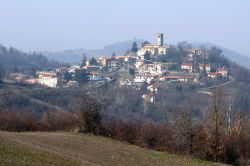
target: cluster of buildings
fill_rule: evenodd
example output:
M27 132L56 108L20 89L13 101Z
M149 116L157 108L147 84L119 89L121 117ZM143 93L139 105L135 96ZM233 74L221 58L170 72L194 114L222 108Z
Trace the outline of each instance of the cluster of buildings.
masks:
M18 73L14 73L10 74L9 78L19 82L23 82L29 84L37 84L48 87L55 88L56 88L58 83L58 79L56 73L54 72L48 72L42 71L44 72L36 72L36 76L28 74Z
M168 45L164 45L163 41L163 34L157 34L157 44L152 44L148 42L144 42L139 50L136 55L136 59L134 61L133 65L135 69L135 73L134 77L132 81L126 81L129 83L127 84L123 82L122 86L126 85L127 86L131 85L132 86L144 83L148 84L148 91L141 97L146 101L150 102L154 102L157 94L158 88L156 82L160 83L165 81L166 83L173 82L194 83L196 84L200 82L201 74L204 72L208 79L215 79L219 77L228 77L228 69L225 67L220 67L218 68L208 63L206 64L197 64L193 61L196 57L207 60L209 55L209 53L204 50L200 48L190 48L186 50L186 54L185 59L186 63L179 64L176 62L169 63L154 62L155 57L165 55L172 52L178 52L178 48ZM175 66L176 70L169 70L170 66ZM151 58L145 59L145 54L149 54Z
M23 74L13 74L13 78L18 81L23 81L30 84L38 84L44 86L53 88L60 87L77 87L79 83L70 79L64 79L65 73L73 77L77 74L76 72L83 69L87 75L87 80L91 82L101 81L110 79L110 73L115 73L119 71L133 71L130 78L120 81L120 86L134 87L139 90L142 85L147 85L147 92L142 97L145 101L154 102L157 94L158 93L159 83L181 82L184 83L199 83L201 74L206 75L208 79L214 79L220 77L228 77L228 69L225 67L221 67L213 66L208 63L198 63L193 60L198 57L204 59L208 59L209 54L204 49L198 48L189 48L185 50L185 56L184 63L180 63L171 61L164 63L155 60L170 53L176 53L179 51L177 47L164 44L164 36L161 32L157 36L157 40L156 44L152 44L146 41L142 44L140 49L136 52L131 52L123 56L113 56L111 57L105 56L97 58L94 65L87 61L85 66L81 67L77 65L73 65L69 67L61 67L54 70L56 71L46 71L36 72L36 77L28 77ZM169 68L175 66L175 70Z

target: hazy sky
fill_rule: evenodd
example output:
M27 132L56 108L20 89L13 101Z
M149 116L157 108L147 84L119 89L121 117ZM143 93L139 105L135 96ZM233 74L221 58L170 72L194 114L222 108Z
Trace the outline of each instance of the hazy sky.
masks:
M120 41L137 38L144 39L154 42L157 31L165 33L165 43L175 43L179 41L202 41L215 43L235 50L246 55L250 55L250 0L53 0L52 0L0 0L0 43L9 46L13 46L26 51L58 51L71 48L84 48L88 49L101 48L105 45Z

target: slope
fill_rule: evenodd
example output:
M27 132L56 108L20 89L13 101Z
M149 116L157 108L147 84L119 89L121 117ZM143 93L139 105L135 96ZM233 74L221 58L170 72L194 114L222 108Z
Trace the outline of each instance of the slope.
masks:
M106 138L88 135L69 133L52 133L38 132L20 133L0 132L0 165L169 165L173 166L178 165L185 165L189 166L196 165L219 165L219 164L197 160L175 155L149 150L126 144Z

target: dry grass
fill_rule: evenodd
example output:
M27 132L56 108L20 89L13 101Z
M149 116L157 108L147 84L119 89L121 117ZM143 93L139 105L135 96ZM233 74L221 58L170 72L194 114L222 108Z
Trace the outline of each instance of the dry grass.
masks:
M173 166L185 165L187 166L220 165L214 163L197 160L195 160L181 156L173 155L166 153L158 152L141 148L136 146L126 144L106 138L81 134L65 133L60 132L58 133L34 132L20 133L0 132L0 165L73 165L112 165L116 166L121 165L126 165L131 166L135 165L156 166L164 166L168 165Z

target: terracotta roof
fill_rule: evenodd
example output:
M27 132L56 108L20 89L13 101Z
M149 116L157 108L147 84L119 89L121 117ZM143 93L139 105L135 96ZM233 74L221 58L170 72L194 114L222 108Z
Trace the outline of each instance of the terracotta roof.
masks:
M40 77L55 77L55 75L50 73L43 73L38 76Z
M215 72L209 72L208 75L217 75L219 73Z
M191 79L196 77L193 75L169 75L167 76L163 76L160 78L173 79L177 79L186 78L190 78Z
M162 64L144 64L144 66L153 66L160 65Z
M227 71L227 68L223 67L222 68L218 68L217 71Z
M169 76L163 76L160 78L173 79L180 79L180 76L175 75L171 75Z
M193 66L193 64L190 64L185 63L181 64L181 66Z

